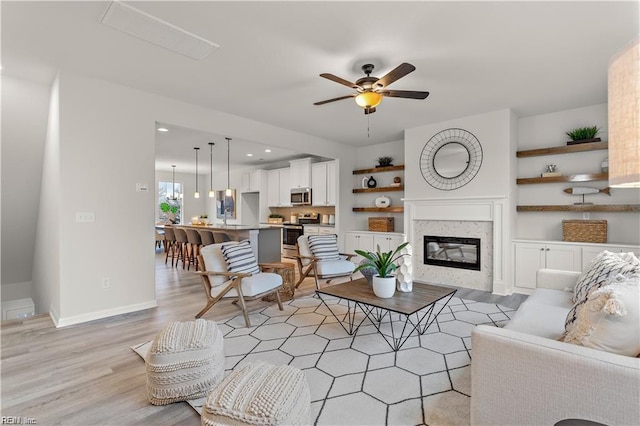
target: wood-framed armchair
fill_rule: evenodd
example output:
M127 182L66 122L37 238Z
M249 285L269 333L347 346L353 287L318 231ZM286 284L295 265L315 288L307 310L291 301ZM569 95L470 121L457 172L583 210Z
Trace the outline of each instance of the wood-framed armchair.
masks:
M279 274L261 272L256 274L229 272L221 248L223 244L230 244L226 243L213 244L203 247L198 257L200 270L195 273L201 276L202 284L206 294L207 302L204 308L195 317L200 318L215 304L224 298L234 298L242 310L246 326L251 327L246 301L257 299L269 294L275 293L279 309L283 310L279 292L282 287L282 278Z
M338 253L340 259L334 260L326 260L314 255L310 247L307 235L303 235L298 238L297 243L298 254L295 257L300 277L296 285L296 289L306 277L314 277L316 288L320 290L320 281L322 280L329 284L333 278L348 277L352 281L352 275L355 268L355 264L349 260L356 255L354 254ZM337 253L337 244L335 249Z

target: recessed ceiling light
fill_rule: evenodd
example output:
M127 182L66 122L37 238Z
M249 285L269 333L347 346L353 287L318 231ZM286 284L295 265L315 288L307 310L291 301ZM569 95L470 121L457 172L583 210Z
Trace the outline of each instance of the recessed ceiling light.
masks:
M270 153L271 151L271 149L265 149L265 152Z
M249 157L252 157L254 155L250 153L246 155Z
M166 132L170 131L166 128L164 127L161 127L157 128L157 131L162 132Z

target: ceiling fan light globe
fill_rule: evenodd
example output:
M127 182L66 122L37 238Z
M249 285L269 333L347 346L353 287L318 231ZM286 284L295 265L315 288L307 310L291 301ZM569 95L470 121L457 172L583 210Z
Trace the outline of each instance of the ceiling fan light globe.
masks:
M382 100L383 96L378 93L369 91L358 94L355 98L356 103L362 108L374 108L380 104Z

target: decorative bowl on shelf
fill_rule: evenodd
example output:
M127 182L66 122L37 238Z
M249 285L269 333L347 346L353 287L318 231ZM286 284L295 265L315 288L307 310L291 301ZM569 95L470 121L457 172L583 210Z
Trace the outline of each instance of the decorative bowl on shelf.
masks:
M379 208L385 208L390 206L390 200L389 198L385 196L381 196L381 197L376 198L375 202L375 206Z

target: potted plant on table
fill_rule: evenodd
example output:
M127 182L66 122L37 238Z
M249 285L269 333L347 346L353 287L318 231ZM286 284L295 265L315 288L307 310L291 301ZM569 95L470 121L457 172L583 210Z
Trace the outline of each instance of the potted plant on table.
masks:
M378 244L376 253L360 250L354 251L366 260L356 267L354 272L367 268L372 268L376 271L373 277L373 291L376 296L382 298L391 298L395 292L396 286L396 277L390 274L397 269L396 261L404 255L398 254L410 243L406 242L401 244L394 250L382 253Z

